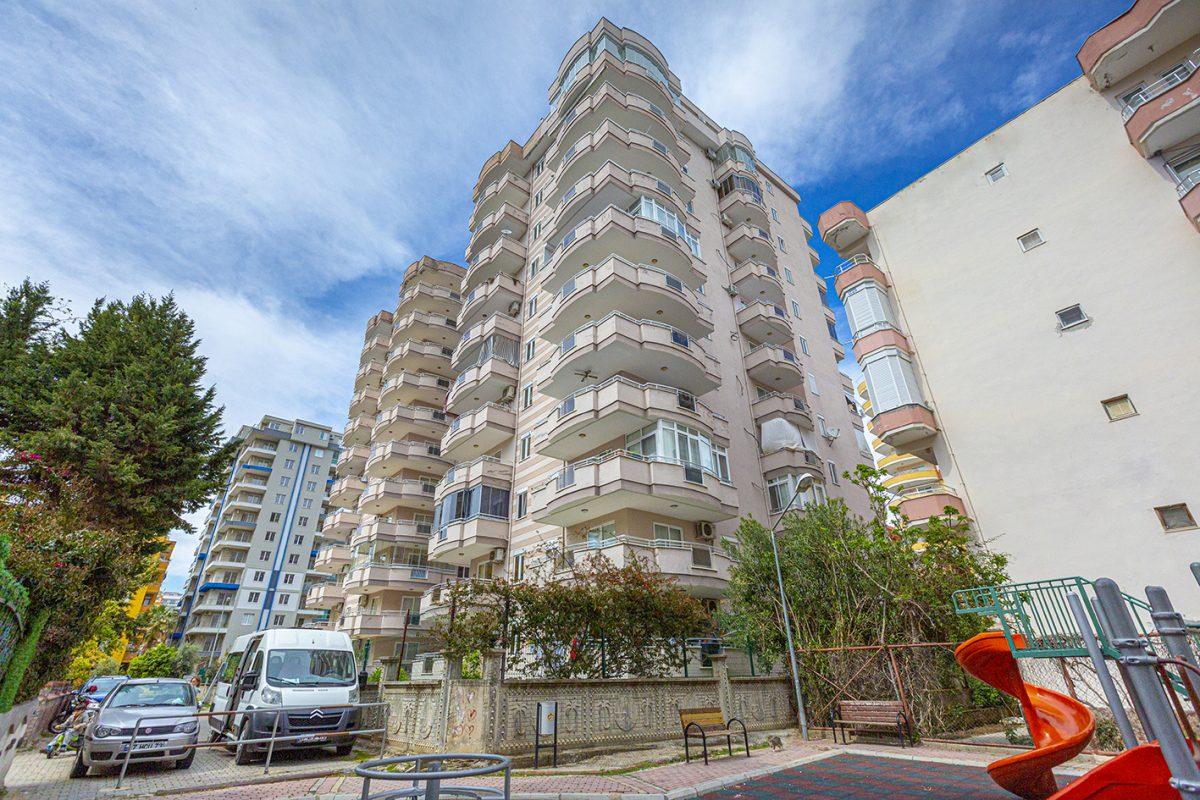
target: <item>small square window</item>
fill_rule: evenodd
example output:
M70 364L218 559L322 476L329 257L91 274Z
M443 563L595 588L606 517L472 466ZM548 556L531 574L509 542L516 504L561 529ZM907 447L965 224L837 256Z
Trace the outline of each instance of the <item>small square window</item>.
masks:
M1023 252L1027 252L1044 243L1040 230L1036 228L1018 237L1018 242Z
M1060 329L1065 329L1080 325L1089 321L1089 317L1082 310L1080 305L1077 304L1066 308L1061 309L1056 312L1058 323Z
M1157 507L1155 511L1164 530L1169 531L1197 528L1196 522L1186 503L1180 503Z
M1110 421L1114 421L1137 415L1138 413L1128 395L1123 395L1102 401L1102 405Z
M1008 175L1006 167L1004 163L1001 163L984 173L989 184L994 184Z

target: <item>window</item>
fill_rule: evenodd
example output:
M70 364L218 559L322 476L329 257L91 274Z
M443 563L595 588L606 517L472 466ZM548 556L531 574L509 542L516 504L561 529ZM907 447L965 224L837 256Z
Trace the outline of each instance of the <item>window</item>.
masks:
M1083 312L1080 305L1076 304L1055 312L1058 320L1058 329L1064 330L1090 321L1085 312Z
M827 432L826 421L824 417L818 414L816 417L817 429L821 435L825 436Z
M820 396L820 393L815 374L809 372L807 375L809 392L815 396Z
M306 484L306 491L316 491L316 481L307 481Z
M304 541L304 534L296 534L293 538L293 543L296 545L303 545Z
M533 199L533 203L532 207L535 208L539 207L541 205L543 197L543 190L538 190L535 194Z
M786 508L800 509L809 504L824 502L825 496L824 485L800 476L792 475L784 475L769 481L767 486L769 507L770 513L777 514L783 512ZM796 492L803 479L807 485L802 491Z
M682 390L677 390L677 402L679 407L693 412L697 410L696 400L695 396Z
M269 542L275 541L277 535L277 531L267 531L265 535L265 540Z
M307 509L311 509L313 502L312 498L306 498L302 500L302 508Z
M520 519L526 516L528 508L528 489L519 492L516 497L516 518Z
M794 279L793 274L790 268L784 267L783 272L784 270L785 277L788 283L794 285Z
M298 444L294 442L289 442L289 451L293 453L298 452Z
M801 318L800 308L798 304L795 300L790 300L793 316L797 319Z
M777 237L778 241L778 246L780 251L786 253L787 251L786 245L784 239L781 237Z
M251 612L247 612L242 614L242 618L241 619L242 625L252 625L254 620L254 614ZM232 673L229 676L230 682L232 679Z
M307 516L300 516L298 519L298 525L301 527L307 526L309 519Z
M534 176L536 177L541 175L543 171L544 167L544 158L538 160L535 164L534 169Z
M261 550L260 553L260 561L270 561L271 557L271 552L268 550Z
M295 459L285 459L284 466L285 469L293 469L295 465Z
M659 523L653 523L653 537L656 542L682 542L682 530L680 527Z
M256 583L265 580L265 572L261 570L255 570L253 579Z
M994 184L1008 175L1006 167L1004 163L1001 163L984 173L989 184Z
M777 222L781 222L777 212L776 208L771 208L770 211L772 220Z
M284 575L283 583L286 585L292 585L296 576L294 573L288 573Z
M528 277L532 280L536 275L540 267L540 257L534 257L530 262L528 269Z
M531 242L536 240L540 236L542 225L542 221L538 221L533 227L530 237Z
M532 404L533 400L533 383L529 383L522 386L521 406L522 410L529 408Z
M285 594L281 594L277 596L278 603L281 607L289 604L290 595Z
M313 464L309 472L314 475L319 475L321 471L321 465Z
M835 463L828 460L827 464L830 480L833 485L840 485L840 481L837 467Z
M295 424L295 433L299 435L306 432L306 427L300 424Z
M525 343L525 362L528 363L534 359L536 347L536 339L531 339Z
M895 316L887 290L872 280L860 282L846 293L843 302L852 335L856 338L878 330L895 328Z
M1102 401L1102 405L1110 421L1114 421L1134 416L1138 414L1128 395L1123 395Z
M290 486L291 477L285 476L280 478L280 485L282 488L286 488Z
M261 593L256 591L248 592L247 600L251 603L255 603L259 602L261 597Z
M519 449L518 460L523 461L529 458L531 453L531 433L526 433L521 436L519 442Z
M320 448L314 448L312 452L313 458L318 459L323 458L325 454L325 450ZM313 466L314 475L318 467Z
M615 523L610 522L590 529L587 533L587 544L589 548L597 548L606 546L612 544L616 539Z
M923 404L923 397L919 388L911 362L897 350L886 348L870 355L862 364L874 413L876 414L906 405Z
M527 319L533 318L536 314L537 310L537 297L535 296L528 301L527 308Z
M804 355L810 355L808 343L804 336L799 337L800 346L801 350Z
M1186 503L1181 503L1157 507L1155 511L1164 530L1168 531L1189 529L1197 527L1196 522Z
M513 556L513 579L517 581L523 581L525 565L525 554L517 554Z
M285 619L285 615L281 614L277 614L273 616L273 625L281 627L284 625Z
M281 518L280 512L271 512L269 519L270 522L279 522Z
M288 564L294 565L299 562L299 554L293 553L288 556Z
M1040 246L1044 241L1039 229L1036 228L1018 237L1018 242L1023 252L1027 252L1036 247Z

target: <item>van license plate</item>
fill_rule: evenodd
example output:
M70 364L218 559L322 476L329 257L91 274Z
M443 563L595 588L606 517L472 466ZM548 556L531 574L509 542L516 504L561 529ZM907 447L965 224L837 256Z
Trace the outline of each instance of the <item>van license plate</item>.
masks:
M312 735L303 737L297 740L298 744L310 744L325 743L328 737Z

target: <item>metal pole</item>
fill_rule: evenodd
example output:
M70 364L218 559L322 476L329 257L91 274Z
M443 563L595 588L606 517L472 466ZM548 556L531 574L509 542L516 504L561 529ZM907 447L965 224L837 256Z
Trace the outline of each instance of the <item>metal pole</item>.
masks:
M400 652L400 661L397 668L398 671L396 677L399 681L399 676L398 672L403 669L404 660L407 640L408 631L412 613L411 609L405 612L405 618L399 652Z
M1175 610L1171 601L1164 588L1157 586L1150 586L1145 589L1151 609L1151 617L1156 629L1160 635L1169 654L1173 657L1190 664L1194 667L1199 667L1189 642L1185 620L1179 612ZM1200 712L1200 701L1192 677L1186 669L1179 669L1179 679L1193 708ZM1181 720L1186 723L1187 719L1185 715Z
M383 706L383 731L381 735L380 756L381 760L385 755L386 751L387 739L390 728L390 703L385 702ZM381 699L382 701L382 688L381 690Z
M1130 749L1137 746L1137 739L1122 703L1104 657L1094 633L1090 620L1079 596L1070 592L1067 596L1068 604L1078 626L1085 646L1091 659L1106 700L1114 716L1114 721L1117 726L1126 749Z
M126 752L126 756L122 764L121 770L117 780L115 788L120 789L127 771L137 737L144 717L139 717L136 721L132 735Z
M780 601L782 606L783 620L790 664L792 671L794 693L797 704L797 714L803 740L809 741L807 717L804 707L791 628L790 615L784 585L776 535L776 531L805 485L813 482L812 476L805 476L798 481L794 493L770 531L770 536Z
M264 775L269 774L269 767L273 755L273 751L278 730L280 716L283 712L278 710L275 714L272 735L268 746L268 750L264 765Z

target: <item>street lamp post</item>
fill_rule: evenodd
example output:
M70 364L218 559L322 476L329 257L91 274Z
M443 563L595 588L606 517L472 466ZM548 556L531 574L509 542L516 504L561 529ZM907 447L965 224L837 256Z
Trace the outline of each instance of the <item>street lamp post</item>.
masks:
M770 536L779 594L782 610L789 659L792 672L793 685L797 706L798 719L803 740L809 740L807 717L804 707L791 628L789 608L786 597L776 536L776 531L802 490L813 483L813 476L805 475L798 480L796 489L771 529Z

